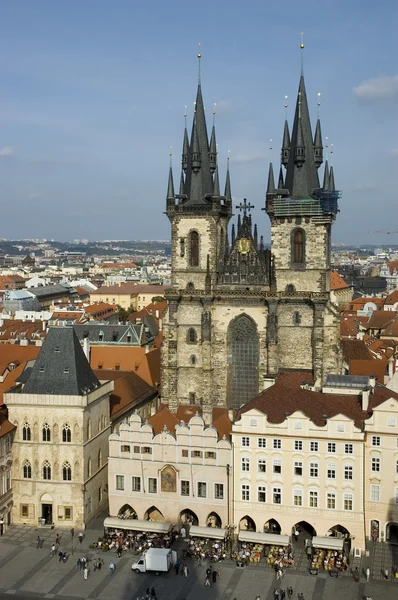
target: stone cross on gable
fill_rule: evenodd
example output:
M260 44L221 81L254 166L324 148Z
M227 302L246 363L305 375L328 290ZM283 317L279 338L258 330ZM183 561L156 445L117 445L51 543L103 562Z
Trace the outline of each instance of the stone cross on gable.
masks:
M242 202L238 205L236 207L238 210L243 211L243 214L245 218L248 211L249 213L251 209L255 207L254 206L249 203L251 202L247 203L247 199L246 199L245 197L242 204Z

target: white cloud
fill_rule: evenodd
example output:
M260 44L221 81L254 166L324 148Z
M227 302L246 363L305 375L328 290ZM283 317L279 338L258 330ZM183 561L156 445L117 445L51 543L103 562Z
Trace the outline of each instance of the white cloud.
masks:
M15 147L9 146L4 146L0 148L0 157L10 157L14 155L15 153Z
M238 154L234 156L231 156L231 163L238 164L245 164L254 163L258 162L265 161L265 156L258 154L251 155L247 154Z
M362 82L353 89L354 95L361 100L371 102L389 102L398 100L398 75L394 75L392 76L381 76L368 79Z

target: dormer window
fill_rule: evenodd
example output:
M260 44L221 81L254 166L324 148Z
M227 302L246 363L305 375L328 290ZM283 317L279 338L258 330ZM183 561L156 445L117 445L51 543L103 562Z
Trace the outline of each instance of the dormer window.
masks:
M69 367L64 367L64 374L70 373L69 372Z
M40 366L39 368L39 372L42 373L46 372L45 371L45 367L44 366Z
M99 333L99 341L102 342L104 337L104 334L102 330Z

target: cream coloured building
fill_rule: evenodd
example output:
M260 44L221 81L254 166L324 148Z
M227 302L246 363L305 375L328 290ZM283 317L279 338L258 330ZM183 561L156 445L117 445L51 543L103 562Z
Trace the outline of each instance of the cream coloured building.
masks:
M111 435L109 441L108 483L109 487L109 509L111 517L134 516L140 520L166 521L175 524L191 519L194 525L201 527L213 526L224 529L231 519L228 500L230 471L232 460L231 442L220 432L230 430L231 422L225 409L214 415L214 425L206 425L202 417L196 413L197 407L183 407L193 410L186 420L180 420L164 407L144 423L139 415L132 415L125 424L120 425L119 432Z
M17 428L13 446L12 482L13 486L13 523L35 525L43 519L58 526L82 527L106 508L108 439L110 433L109 412L109 397L113 387L113 381L100 382L92 371L76 336L72 328L55 327L50 329L37 359L31 371L23 373L22 381L4 396L9 410L9 419Z
M7 417L7 410L4 405L0 407L0 537L12 521L12 506L13 502L12 493L12 479L11 475L12 461L12 445L15 432L15 427L10 422Z

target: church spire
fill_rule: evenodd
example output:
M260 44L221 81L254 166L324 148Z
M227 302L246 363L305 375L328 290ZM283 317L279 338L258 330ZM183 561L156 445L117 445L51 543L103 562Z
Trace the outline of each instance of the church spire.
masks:
M285 186L289 191L291 198L296 199L308 198L312 196L313 190L319 188L319 181L316 162L314 156L314 144L311 127L307 97L303 72L300 77L295 113L291 138L290 149L285 182Z
M213 123L211 136L209 150L210 169L213 174L216 170L217 162L217 148L215 128L216 103L214 103L213 110Z
M187 129L186 122L187 113L186 112L187 107L185 106L184 116L185 122L183 141L182 160L182 168L185 173L186 171L188 166L189 148L189 142Z
M174 185L172 167L172 157L171 146L170 149L170 161L169 174L168 183L167 196L167 200L171 200L174 201L175 197Z
M281 164L279 172L278 185L278 189L284 189L284 184L283 171L282 166Z
M269 169L268 177L267 190L267 194L274 194L275 192L275 185L273 167L272 162L270 162Z
M323 146L322 141L321 126L319 117L318 116L316 127L314 138L314 156L316 167L318 168L322 165L323 161Z
M328 160L325 161L324 173L323 186L322 186L324 190L330 190L330 176L329 169Z
M179 191L179 195L184 195L184 172L185 171L181 170L180 183Z
M335 191L336 187L335 189L334 171L333 166L330 167L329 180L329 187L330 191Z
M231 190L230 173L229 166L230 157L228 155L227 162L227 169L225 187L224 195L226 199L230 200L232 199Z
M281 155L281 163L286 167L287 167L289 159L290 147L290 137L289 128L288 124L287 119L285 119L282 148Z

